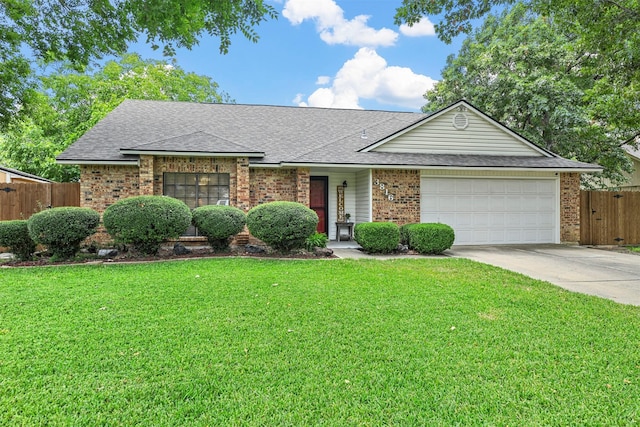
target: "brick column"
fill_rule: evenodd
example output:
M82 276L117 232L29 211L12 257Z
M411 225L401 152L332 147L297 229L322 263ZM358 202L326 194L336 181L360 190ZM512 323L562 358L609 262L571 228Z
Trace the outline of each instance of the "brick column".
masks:
M249 162L247 157L241 157L236 159L236 207L246 212L251 208L250 197L250 185Z
M420 222L420 171L416 170L394 170L381 169L372 171L372 201L373 221L387 222L388 221L401 225L409 223L416 223Z
M139 189L140 195L154 195L154 157L147 155L140 155L139 178Z
M296 172L297 199L297 202L309 207L310 203L310 170L307 168L298 168Z
M564 243L579 243L580 237L580 173L560 173L560 240Z

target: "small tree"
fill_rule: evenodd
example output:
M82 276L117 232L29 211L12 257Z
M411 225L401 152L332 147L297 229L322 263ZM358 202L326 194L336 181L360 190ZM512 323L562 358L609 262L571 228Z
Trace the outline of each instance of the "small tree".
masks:
M235 207L230 206L206 205L195 209L192 213L193 217L192 221L202 235L206 236L211 247L215 250L224 250L228 248L231 237L241 232L246 222L246 214L241 210Z
M46 246L54 258L67 259L73 257L79 251L81 242L94 233L100 222L100 215L95 211L89 208L73 207L57 207L59 208L48 209L35 214L27 221L28 230L31 237L35 242Z
M191 224L192 217L190 209L184 202L170 197L160 196L137 196L121 200L108 207L103 214L103 222L108 233L118 242L126 244L132 244L134 248L145 254L155 255L159 250L162 242L172 238L177 238L183 234Z
M251 209L247 215L247 226L251 234L266 243L274 249L281 252L286 252L303 248L308 237L315 233L319 219L316 213L309 208L299 203L293 202L278 201L259 205Z

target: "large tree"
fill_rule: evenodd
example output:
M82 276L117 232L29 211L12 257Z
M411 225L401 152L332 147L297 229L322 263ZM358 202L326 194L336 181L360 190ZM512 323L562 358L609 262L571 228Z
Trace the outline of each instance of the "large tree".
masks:
M190 48L197 44L201 36L207 34L220 38L220 52L226 53L230 45L232 34L239 32L254 42L258 37L254 27L265 20L276 16L275 10L263 0L96 0L3 0L0 4L0 126L6 124L11 118L29 99L30 89L37 83L31 76L33 60L47 63L64 61L80 72L94 59L124 54L129 44L143 37L155 48L162 48L167 55L171 55L177 47Z
M396 16L398 22L416 23L423 15L445 13L443 21L436 25L440 37L446 41L459 34L471 32L473 19L486 18L485 25L465 42L458 56L450 58L443 73L443 81L427 98L432 104L429 109L439 104L438 98L451 100L456 96L466 97L491 114L510 123L535 141L564 155L586 161L597 161L606 168L605 176L617 183L623 178L622 172L629 169L628 161L619 146L640 134L640 0L553 0L527 0L520 2L513 0L404 0ZM490 14L491 8L499 5L511 12L500 20Z
M55 164L55 157L126 98L202 102L232 102L227 94L218 90L218 85L208 77L186 72L174 62L149 60L142 60L137 54L127 54L119 61L110 61L100 68L82 73L76 71L67 62L56 72L40 78L42 91L33 93L21 116L13 118L0 138L0 162L13 167L57 181L72 181L78 179L78 167Z

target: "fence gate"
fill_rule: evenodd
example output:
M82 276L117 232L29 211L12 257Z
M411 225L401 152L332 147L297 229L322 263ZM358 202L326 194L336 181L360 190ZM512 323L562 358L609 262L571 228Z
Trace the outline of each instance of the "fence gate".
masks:
M580 220L581 228L581 244L600 245L640 245L640 192L586 191L581 191L581 216Z
M33 214L49 207L72 206L80 206L80 190L79 183L13 183L11 184L0 184L0 221L6 220L27 219Z

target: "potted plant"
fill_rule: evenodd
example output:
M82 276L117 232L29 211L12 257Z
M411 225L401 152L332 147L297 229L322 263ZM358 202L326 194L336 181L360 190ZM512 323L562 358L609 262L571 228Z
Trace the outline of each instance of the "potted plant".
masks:
M351 213L350 215L350 213L346 213L345 216L346 222L350 222Z

